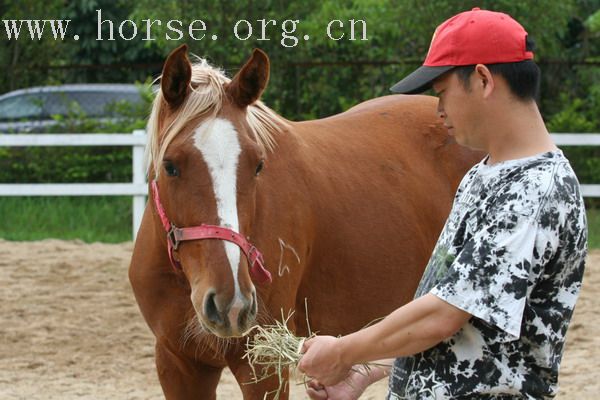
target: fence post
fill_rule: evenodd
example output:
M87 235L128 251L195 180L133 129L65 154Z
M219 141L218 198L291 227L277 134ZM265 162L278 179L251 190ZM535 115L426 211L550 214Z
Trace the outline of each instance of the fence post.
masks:
M145 184L146 182L145 176L146 176L144 164L144 145L137 145L132 146L132 166L133 184ZM145 206L146 196L142 195L135 195L133 198L133 223L132 230L133 240L135 240L138 230L140 226ZM145 136L146 132L143 130L135 130L133 133L134 136Z

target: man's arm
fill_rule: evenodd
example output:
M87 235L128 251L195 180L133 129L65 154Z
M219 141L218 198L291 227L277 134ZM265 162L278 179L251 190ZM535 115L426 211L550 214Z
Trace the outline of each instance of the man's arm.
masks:
M346 377L350 368L354 365L392 357L408 356L428 349L454 334L471 318L470 314L446 302L431 294L427 294L397 309L380 322L367 328L340 338L320 336L306 342L303 348L304 354L299 365L300 370L325 385L334 385Z
M407 356L427 350L445 339L452 336L471 318L470 314L446 302L431 294L427 294L409 303L393 312L379 323L363 330L355 332L340 339L340 346L347 362L352 364L363 363L383 358Z

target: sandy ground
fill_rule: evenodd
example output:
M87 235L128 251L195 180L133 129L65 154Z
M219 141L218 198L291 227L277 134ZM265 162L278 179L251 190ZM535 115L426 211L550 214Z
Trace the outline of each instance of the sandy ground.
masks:
M153 338L139 313L127 280L127 270L132 244L85 244L75 241L8 242L0 240L0 399L163 399L154 369L153 356ZM567 339L567 345L560 376L561 389L558 399L597 399L600 392L600 337L599 333L600 323L600 295L600 251L593 251L589 258L583 289ZM241 399L241 393L228 371L223 376L218 392L221 399ZM382 382L368 389L362 399L384 399L387 383ZM305 399L303 387L294 386L291 399Z

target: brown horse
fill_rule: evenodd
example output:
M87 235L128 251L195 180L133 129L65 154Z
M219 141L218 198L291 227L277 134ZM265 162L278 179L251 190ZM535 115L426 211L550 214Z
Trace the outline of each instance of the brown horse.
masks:
M156 365L163 390L167 399L214 399L222 368L229 367L240 384L251 381L250 367L242 358L245 339L238 337L252 325L269 321L296 310L289 327L300 335L308 334L304 302L307 298L310 327L321 334L340 335L356 330L410 301L447 215L460 178L481 157L457 145L436 118L436 99L425 96L389 96L367 101L341 114L315 121L295 122L282 119L258 100L269 79L269 61L264 52L257 50L231 81L204 61L192 65L187 57L187 47L179 47L167 58L149 124L149 176L155 199L147 206L136 242L129 273L137 302L156 339ZM240 385L245 399L262 399L265 393L277 387L277 381L267 380L258 384Z

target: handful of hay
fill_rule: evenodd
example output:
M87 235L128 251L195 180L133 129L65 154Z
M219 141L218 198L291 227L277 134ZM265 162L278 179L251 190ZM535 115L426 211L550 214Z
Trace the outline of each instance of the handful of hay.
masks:
M256 330L256 334L251 338L247 339L245 353L243 357L249 361L254 377L252 381L246 384L253 384L277 376L279 383L278 389L265 393L265 399L269 394L274 394L273 400L278 400L281 392L288 385L283 376L284 372L290 367L295 370L302 356L301 351L304 341L317 336L311 331L308 319L306 320L310 336L306 338L296 336L287 328L287 323L294 314L292 311L285 319L282 312L282 322L276 320L274 324L261 326L255 325L247 333ZM358 373L368 374L372 367L385 367L377 363L362 363L363 370L353 370ZM308 376L304 375L302 384L306 385ZM367 326L371 325L374 321Z
M243 357L249 361L254 377L250 383L256 383L277 375L279 383L279 387L273 392L266 393L265 397L274 392L274 400L279 399L280 394L287 383L284 379L283 374L287 367L296 368L301 358L301 351L304 341L315 336L312 332L308 338L297 337L291 332L287 326L289 319L293 316L293 312L284 319L282 313L282 321L275 321L274 325L256 326L251 329L257 331L252 340L248 339L246 345L246 351Z

